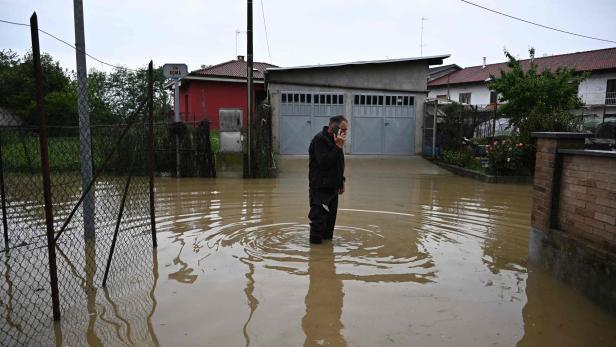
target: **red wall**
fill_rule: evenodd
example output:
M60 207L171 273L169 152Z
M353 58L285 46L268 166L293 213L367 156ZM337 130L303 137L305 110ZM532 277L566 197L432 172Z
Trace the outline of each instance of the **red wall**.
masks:
M180 106L181 120L188 122L198 122L208 117L211 123L211 129L219 129L219 109L223 108L238 109L242 109L243 119L243 126L246 127L247 105L247 88L245 83L222 82L190 80L181 82L184 84L180 87ZM264 90L263 84L255 84L255 92ZM205 110L203 110L202 103L203 97L205 100ZM186 108L186 96L188 96L188 108Z

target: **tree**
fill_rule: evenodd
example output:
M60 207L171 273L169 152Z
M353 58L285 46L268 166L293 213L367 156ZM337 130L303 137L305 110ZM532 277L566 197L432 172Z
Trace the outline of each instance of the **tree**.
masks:
M100 90L101 97L107 104L110 108L111 113L119 119L125 120L125 118L137 110L140 104L145 101L147 93L147 68L141 68L132 70L121 68L116 68L110 73L106 74ZM158 115L162 113L164 109L170 109L168 94L164 86L166 79L163 75L162 66L154 70L154 113Z
M15 52L3 49L0 53L0 105L12 111L18 116L24 119L27 125L36 125L35 110L35 86L32 54L28 53L20 59ZM75 88L67 72L48 54L41 54L41 65L44 83L45 100L49 125L59 125L74 124L77 120Z
M145 101L147 93L147 68L133 69L117 68L108 73L91 69L88 74L88 100L91 124L93 125L122 123L138 109L139 105ZM22 57L10 50L1 50L0 55L0 106L7 108L23 119L27 125L35 126L37 121L35 115L35 85L33 70L32 54L28 53ZM76 85L76 74L63 69L49 54L42 53L41 58L46 108L49 126L74 126L78 124ZM154 112L158 115L170 108L168 94L164 86L166 80L163 75L162 68L156 68L154 72Z
M510 125L518 129L521 139L526 142L530 141L530 133L538 131L569 131L574 129L579 122L578 117L573 114L572 110L578 109L584 104L577 94L579 85L587 76L587 74L579 74L573 68L565 67L560 67L554 71L546 70L539 72L537 65L534 61L534 48L529 50L531 60L520 62L506 50L505 54L508 59L508 71L502 71L499 77L492 76L488 86L493 91L497 92L499 96L499 101L504 103L498 109L500 115L509 119Z

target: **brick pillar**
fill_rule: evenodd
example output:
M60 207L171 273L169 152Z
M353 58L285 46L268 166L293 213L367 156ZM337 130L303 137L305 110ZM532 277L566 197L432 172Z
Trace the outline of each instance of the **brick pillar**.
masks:
M533 205L531 217L531 225L533 229L546 233L550 230L557 215L557 206L555 206L558 196L560 176L560 168L557 151L560 149L584 149L584 140L590 134L580 133L552 132L536 132L531 135L537 139L537 147L533 193Z

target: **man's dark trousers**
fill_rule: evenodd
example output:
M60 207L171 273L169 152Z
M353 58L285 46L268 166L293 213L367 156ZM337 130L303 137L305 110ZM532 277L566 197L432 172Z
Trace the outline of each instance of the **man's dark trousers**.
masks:
M310 211L308 216L310 220L310 238L311 242L319 242L322 240L332 239L337 215L338 205L338 193L337 189L309 189Z

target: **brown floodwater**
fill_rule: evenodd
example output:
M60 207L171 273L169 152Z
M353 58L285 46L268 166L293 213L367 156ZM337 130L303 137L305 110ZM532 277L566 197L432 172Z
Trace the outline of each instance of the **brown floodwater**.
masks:
M334 239L321 245L308 244L307 158L285 156L279 161L280 175L275 179L244 180L236 179L186 179L160 178L156 181L158 249L143 255L144 262L136 261L128 280L117 279L109 288L87 293L87 319L76 325L69 312L56 327L55 336L57 345L270 346L610 346L616 345L616 318L540 269L527 265L528 232L530 227L531 185L488 184L455 176L418 157L347 157L347 192L341 197Z

